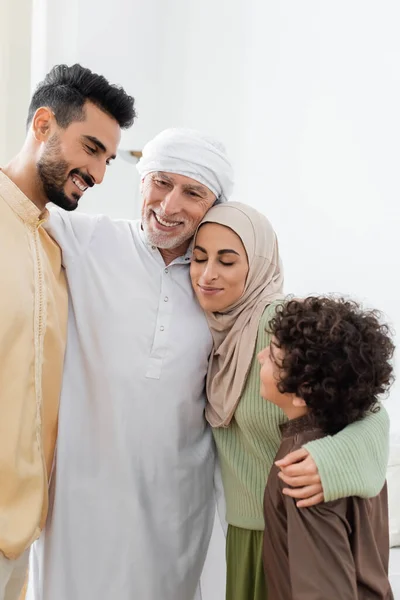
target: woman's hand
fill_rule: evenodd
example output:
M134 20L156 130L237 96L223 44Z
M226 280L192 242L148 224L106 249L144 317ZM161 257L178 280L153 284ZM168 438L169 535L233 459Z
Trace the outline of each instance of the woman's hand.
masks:
M307 507L319 504L324 501L324 495L321 481L316 464L307 450L302 448L289 454L285 457L275 463L280 469L278 476L291 488L284 488L282 493L300 500L295 504L299 507Z

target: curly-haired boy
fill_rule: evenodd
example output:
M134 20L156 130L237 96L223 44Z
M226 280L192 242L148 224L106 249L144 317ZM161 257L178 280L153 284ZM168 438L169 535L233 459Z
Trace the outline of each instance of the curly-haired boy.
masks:
M387 325L381 323L377 311L365 311L355 302L327 297L310 297L304 300L291 300L278 306L270 324L272 344L259 354L262 396L280 407L290 420L282 427L282 442L276 458L277 461L311 441L336 432L365 416L367 412L379 410L379 396L388 390L392 381L392 359L394 348ZM388 579L389 537L386 484L377 497L370 499L351 497L306 508L298 508L294 499L285 495L283 484L276 464L270 472L264 499L265 529L263 555L270 600L331 600L392 600L393 596Z

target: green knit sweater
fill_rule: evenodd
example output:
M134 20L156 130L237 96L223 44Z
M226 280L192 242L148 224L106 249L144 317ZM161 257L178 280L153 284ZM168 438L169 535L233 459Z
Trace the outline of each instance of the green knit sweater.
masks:
M287 420L283 412L275 405L261 398L259 376L260 369L256 354L271 342L266 327L274 307L269 307L264 312L259 328L254 358L242 397L229 427L213 429L220 462L227 509L226 519L229 524L246 529L264 530L263 499L267 478L279 446L281 437L279 426ZM347 427L340 433L311 442L305 446L312 456L318 468L326 501L349 496L373 497L379 493L385 481L389 444L389 416L382 406L379 412L370 414L362 420Z

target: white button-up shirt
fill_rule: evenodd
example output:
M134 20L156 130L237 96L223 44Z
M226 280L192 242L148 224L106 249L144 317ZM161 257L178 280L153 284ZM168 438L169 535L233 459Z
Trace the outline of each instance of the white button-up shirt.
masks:
M33 549L29 597L39 600L193 600L201 573L212 528L215 509L213 488L214 450L211 432L204 419L205 396L204 387L207 364L212 342L205 318L194 297L189 278L189 253L166 266L158 250L146 242L139 222L113 222L109 218L66 213L53 211L48 229L61 246L70 289L70 306L68 339L60 413L56 465L51 485L51 508L45 532Z

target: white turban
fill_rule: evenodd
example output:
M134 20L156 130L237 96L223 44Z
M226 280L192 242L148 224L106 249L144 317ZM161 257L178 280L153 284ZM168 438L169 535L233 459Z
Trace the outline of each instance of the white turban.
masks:
M145 145L142 157L136 166L142 179L151 172L169 172L189 177L204 185L212 191L220 203L228 200L233 190L233 168L226 154L224 146L218 141L195 130L176 128L171 128L163 131Z

